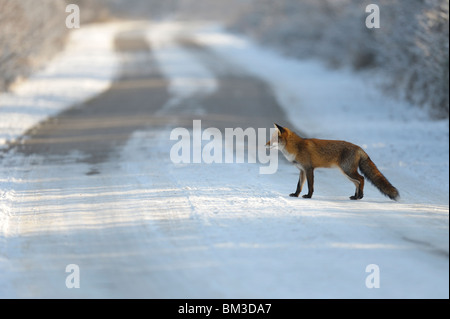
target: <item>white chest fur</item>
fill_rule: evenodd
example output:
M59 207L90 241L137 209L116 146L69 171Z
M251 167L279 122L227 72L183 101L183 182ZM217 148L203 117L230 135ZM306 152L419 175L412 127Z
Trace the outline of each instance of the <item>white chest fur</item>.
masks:
M284 147L279 149L281 150L281 151L285 157L289 162L294 162L295 160L295 154L292 154L287 151L286 150Z
M279 147L279 149L283 154L287 160L295 165L299 170L303 170L303 168L301 164L297 162L296 162L295 158L295 154L289 153L283 146L282 148L280 144Z

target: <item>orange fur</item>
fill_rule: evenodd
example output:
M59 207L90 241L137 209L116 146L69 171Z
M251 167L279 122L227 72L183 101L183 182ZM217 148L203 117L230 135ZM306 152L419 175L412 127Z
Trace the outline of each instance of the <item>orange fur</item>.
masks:
M354 184L356 188L355 194L349 198L354 199L363 199L364 177L358 173L358 167L364 175L371 182L385 195L394 200L399 199L399 194L396 188L392 186L371 160L365 151L360 147L356 145L345 141L314 139L308 139L302 138L287 128L275 124L277 131L277 141L271 140L265 145L273 147L277 143L278 149L285 155L286 159L298 167L300 171L300 175L296 192L289 195L297 197L300 193L306 180L308 181L308 193L302 197L306 198L310 198L314 190L314 168L325 168L338 167Z

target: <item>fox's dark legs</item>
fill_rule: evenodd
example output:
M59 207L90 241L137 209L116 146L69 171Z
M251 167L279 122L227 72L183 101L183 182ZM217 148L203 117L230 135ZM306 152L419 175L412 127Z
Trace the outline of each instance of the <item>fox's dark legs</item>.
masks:
M305 170L300 170L300 174L299 179L295 193L291 193L289 196L294 197L298 197L302 190L305 180L307 180L308 184L308 193L302 196L304 198L311 198L314 191L314 168L309 168ZM355 200L363 198L364 181L364 177L359 174L357 170L346 170L342 169L342 171L354 184L356 188L354 196L350 196L350 199Z
M292 193L288 196L294 197L298 197L302 190L304 183L306 179L305 176L305 172L302 170L300 170L299 180L297 184L297 187L295 193Z
M307 179L308 185L308 193L302 196L304 198L311 198L314 190L313 188L314 180L314 175L313 171L315 171L311 168L305 170L301 169L300 172L299 179L295 193L292 193L288 196L294 197L298 197L302 190L304 184Z
M360 175L357 171L358 170L354 170L350 172L348 172L344 171L344 173L354 184L356 188L355 193L355 195L351 196L350 197L351 200L363 199L364 179L364 177Z
M312 168L307 168L305 174L306 172L306 177L308 185L308 193L302 196L304 198L311 198L314 190L314 169Z

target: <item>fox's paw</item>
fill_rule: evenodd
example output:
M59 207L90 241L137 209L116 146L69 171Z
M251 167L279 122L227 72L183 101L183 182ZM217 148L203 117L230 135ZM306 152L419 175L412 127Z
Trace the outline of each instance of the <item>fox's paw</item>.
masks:
M363 198L363 194L358 194L360 195L355 195L348 197L352 200L358 200Z
M291 197L298 197L299 195L300 194L292 193L288 195Z
M313 196L309 194L306 194L301 197L303 198L310 198Z

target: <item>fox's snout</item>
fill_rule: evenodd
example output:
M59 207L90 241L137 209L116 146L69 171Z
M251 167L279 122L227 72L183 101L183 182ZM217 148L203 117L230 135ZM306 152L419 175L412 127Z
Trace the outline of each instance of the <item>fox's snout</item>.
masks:
M274 148L276 149L278 147L279 143L279 130L277 130L273 132L270 140L265 144L266 148L270 149Z
M270 140L265 144L265 145L267 149L277 149L278 145L278 142Z

